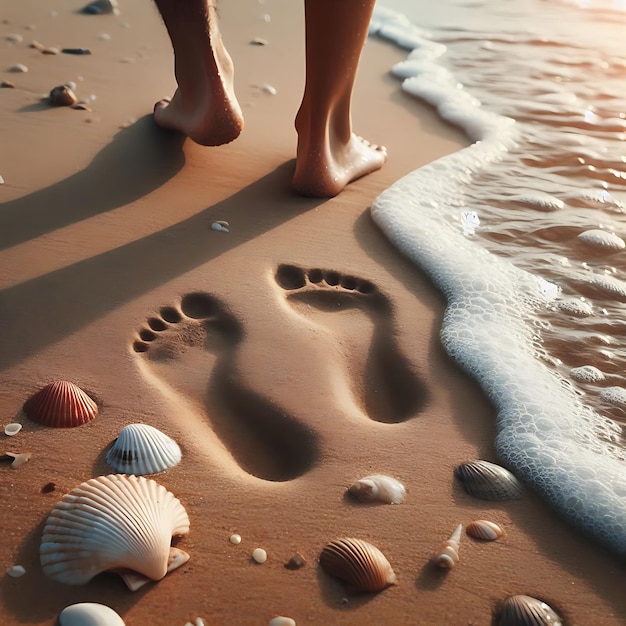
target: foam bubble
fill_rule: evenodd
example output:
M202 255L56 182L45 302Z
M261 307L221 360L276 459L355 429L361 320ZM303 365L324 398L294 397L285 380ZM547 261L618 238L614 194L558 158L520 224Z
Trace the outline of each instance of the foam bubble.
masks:
M603 381L606 377L604 373L596 367L587 365L586 366L577 367L570 370L570 376L575 380L581 382L586 382L590 383Z

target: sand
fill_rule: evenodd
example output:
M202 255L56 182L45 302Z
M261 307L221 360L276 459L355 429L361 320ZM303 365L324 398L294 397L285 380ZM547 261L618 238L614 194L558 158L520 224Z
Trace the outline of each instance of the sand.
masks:
M0 89L0 281L0 402L3 424L19 420L25 427L13 438L2 437L2 451L31 451L31 461L17 469L1 465L0 565L24 565L26 576L0 578L0 624L52 624L61 608L76 602L101 602L115 608L129 626L173 626L202 616L207 624L263 625L276 615L291 616L299 624L489 624L495 604L509 594L529 594L545 599L574 625L615 625L624 623L623 564L573 531L531 492L517 502L491 503L470 498L453 478L453 466L472 457L494 460L494 411L480 390L445 354L437 338L445 302L420 271L399 255L373 224L367 210L376 196L401 176L466 144L466 139L404 93L387 71L406 54L374 38L365 47L354 102L354 125L358 133L389 148L390 158L384 169L350 185L339 197L328 201L299 198L289 190L296 139L293 122L303 87L303 7L292 0L222 2L223 37L236 63L236 88L247 122L239 140L221 148L204 148L155 127L149 114L154 101L173 92L172 54L165 30L152 4L124 2L120 16L77 15L80 3L58 0L52 6L26 0L5 6L0 17L2 79L14 81L15 89ZM39 566L38 550L44 521L60 497L85 480L111 472L103 456L124 424L150 423L176 439L184 452L180 465L154 478L180 498L190 516L191 532L176 544L191 555L187 565L132 594L115 574L104 574L78 588L47 580ZM356 595L321 571L316 560L327 541L356 536L377 545L391 561L399 583L378 594ZM30 422L20 410L26 398L55 379L73 380L96 398L101 410L94 421L75 429L49 429ZM501 523L507 534L494 544L463 538L460 564L447 573L432 568L429 557L456 526L482 517ZM390 474L406 484L407 498L401 505L358 505L344 496L352 481L372 473ZM94 95L89 112L49 107L39 99L54 86L76 80L79 99ZM27 46L34 38L47 46L91 48L91 56L45 55ZM298 551L307 559L304 567L293 572L283 566ZM250 559L257 546L267 550L268 560L260 566ZM216 219L230 222L228 234L210 229ZM5 72L15 62L27 65L27 74ZM21 44L4 40L12 32L24 36ZM250 45L254 36L268 39L268 46ZM228 543L232 532L242 535L241 545Z

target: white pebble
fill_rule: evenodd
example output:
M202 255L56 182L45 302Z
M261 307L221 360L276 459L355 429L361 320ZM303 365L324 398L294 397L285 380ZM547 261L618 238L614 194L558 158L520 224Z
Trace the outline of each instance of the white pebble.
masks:
M24 40L23 39L22 35L18 34L8 34L6 37L7 41L11 42L12 43L20 43Z
M269 621L269 626L296 626L295 620L291 618L282 616L278 616Z
M72 81L70 81L65 85L68 87L72 90L74 91L77 89L77 85L76 82Z
M277 93L277 89L271 85L267 84L263 84L261 87L261 90L271 95L276 95Z
M22 424L18 423L11 423L7 425L6 424L4 431L5 435L11 437L19 433L22 428Z
M252 557L255 562L259 564L263 564L267 559L267 554L265 550L261 548L256 548L252 553Z
M102 33L99 37L99 39L103 41L107 41L111 40L111 35L107 33Z
M28 72L28 67L22 64L16 64L12 66L11 66L8 71L10 72L17 73L24 73Z
M229 539L230 543L235 545L239 545L241 543L242 539L240 535L236 534L232 534Z
M4 184L5 182L4 178L0 175L0 184Z
M20 565L16 565L7 569L6 572L10 577L17 578L21 577L25 575L26 571L24 567Z

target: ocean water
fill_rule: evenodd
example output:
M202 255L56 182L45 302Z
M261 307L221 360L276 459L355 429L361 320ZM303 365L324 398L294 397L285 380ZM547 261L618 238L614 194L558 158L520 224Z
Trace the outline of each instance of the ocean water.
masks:
M390 69L406 92L432 105L443 118L465 130L469 146L412 172L381 194L372 205L372 217L393 244L427 273L448 300L440 337L447 351L481 385L498 411L496 447L500 461L542 496L569 522L622 557L626 557L626 247L626 0L443 0L429 4L395 0L378 3L369 32L407 50L407 59Z

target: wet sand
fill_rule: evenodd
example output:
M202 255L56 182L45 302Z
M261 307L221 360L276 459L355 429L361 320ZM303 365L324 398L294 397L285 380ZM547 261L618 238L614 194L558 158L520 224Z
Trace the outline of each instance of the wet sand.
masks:
M2 437L3 451L32 451L32 460L16 470L3 464L0 564L25 566L24 577L0 579L0 624L52 624L61 608L76 602L102 602L117 610L129 626L176 625L202 616L207 624L265 625L276 615L292 616L298 624L489 624L495 603L512 593L543 597L573 624L616 625L624 621L623 564L570 529L531 493L515 502L492 503L471 499L453 478L452 468L464 459L495 459L493 409L478 387L447 357L437 339L445 302L424 276L393 249L371 221L368 210L375 197L402 175L466 144L463 136L404 94L387 70L406 54L375 38L366 43L355 95L354 122L356 132L390 149L386 168L350 185L339 197L326 201L300 198L290 191L296 135L292 125L303 87L303 8L290 0L222 2L223 37L236 65L236 88L247 121L244 133L234 144L206 149L155 127L149 115L153 102L173 92L171 44L151 3L123 3L120 16L79 16L80 4L58 1L53 8L30 0L4 7L0 20L0 69L17 87L0 91L0 297L0 403L4 423L19 421L25 426L14 438ZM116 575L106 574L79 588L46 580L39 565L38 548L45 519L62 495L91 477L109 473L104 451L124 425L139 422L154 425L179 441L184 456L180 465L154 478L180 498L190 516L191 532L176 544L191 554L189 562L162 580L131 594ZM398 576L398 584L376 595L355 595L320 570L316 560L326 541L350 536L368 540L385 552ZM20 411L25 399L54 379L69 379L86 388L101 405L97 419L77 429L52 430L33 424ZM460 563L446 574L432 568L429 557L456 526L482 517L502 524L507 535L487 545L463 537ZM406 484L407 500L396 506L355 504L344 492L355 479L374 473L390 474ZM55 85L76 80L78 98L96 95L89 112L49 107L39 99ZM91 48L92 55L44 55L28 46L33 39L49 46ZM306 566L293 572L283 566L296 551L307 557ZM260 566L250 559L255 547L267 550L268 561ZM216 219L229 221L229 233L210 229ZM24 75L5 71L18 62L30 68ZM232 532L243 536L239 546L228 543ZM254 36L269 40L267 46L250 45ZM21 44L4 39L14 32L23 36ZM40 492L49 481L56 484L51 493ZM276 88L276 96L261 89L265 83Z

